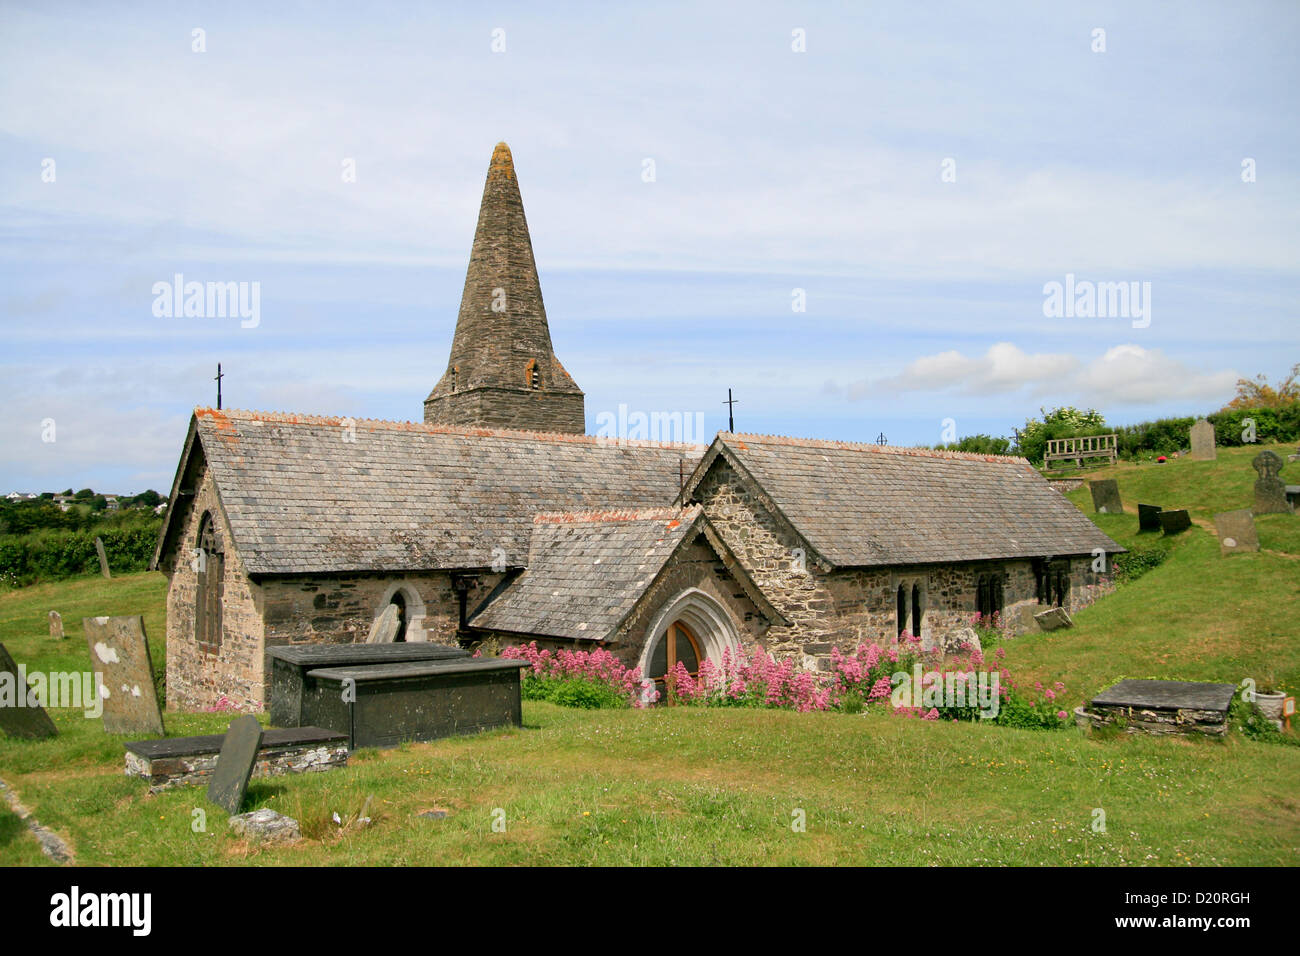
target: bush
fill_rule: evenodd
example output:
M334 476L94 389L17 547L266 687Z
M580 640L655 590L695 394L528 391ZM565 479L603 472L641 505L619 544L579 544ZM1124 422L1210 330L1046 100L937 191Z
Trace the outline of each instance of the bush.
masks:
M608 683L581 677L545 679L526 673L521 689L524 699L549 701L558 705L586 709L617 708L628 707L628 702L622 693Z
M160 523L156 519L148 523L104 529L97 535L95 531L45 531L22 535L0 535L0 581L11 586L23 586L41 580L49 580L98 573L100 568L94 543L96 536L102 537L111 570L122 573L146 570L152 558L158 535Z
M1014 454L1010 438L978 434L978 435L963 437L957 442L934 446L938 450L943 450L992 455L1008 456Z
M499 657L528 661L531 666L522 676L521 695L528 699L545 700L567 706L584 707L639 706L658 697L652 683L641 678L640 668L627 668L612 653L598 648L592 651L539 650L535 641L526 645L514 645L502 649Z
M1167 559L1169 552L1167 548L1158 546L1148 547L1139 547L1135 546L1126 552L1116 555L1111 559L1117 583L1125 583L1130 582L1163 563Z

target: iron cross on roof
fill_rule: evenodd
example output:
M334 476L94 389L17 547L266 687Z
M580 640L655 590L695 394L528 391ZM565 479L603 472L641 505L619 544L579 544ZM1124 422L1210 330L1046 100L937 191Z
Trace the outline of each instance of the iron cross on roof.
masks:
M732 398L732 389L728 388L728 399L723 403L729 406L729 424L728 433L735 433L734 422L734 405L739 403Z
M217 374L214 379L217 383L217 402L216 407L219 411L222 407L222 400L221 381L224 376L223 375L220 362L218 365Z

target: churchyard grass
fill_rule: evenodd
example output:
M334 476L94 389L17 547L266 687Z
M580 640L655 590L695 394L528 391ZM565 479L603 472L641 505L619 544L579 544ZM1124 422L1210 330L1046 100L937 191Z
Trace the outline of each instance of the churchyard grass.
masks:
M253 780L247 808L272 807L301 821L305 840L293 848L254 849L228 835L223 814L195 786L150 796L143 782L124 777L121 741L75 711L55 710L59 738L40 742L0 739L0 774L42 822L67 838L82 864L282 865L513 864L885 864L1292 865L1300 850L1300 748L1255 742L1234 733L1222 741L1041 731L895 718L869 709L866 715L739 709L578 710L527 700L523 728L355 754L346 770ZM1091 476L1117 477L1129 515L1092 515L1086 486L1069 497L1124 546L1169 548L1167 560L1075 616L1075 628L1007 640L1007 664L1019 679L1065 680L1067 709L1124 676L1255 682L1297 690L1300 672L1293 628L1300 602L1300 546L1285 514L1258 520L1264 552L1222 558L1208 523L1214 512L1249 506L1254 449L1219 449L1219 460L1095 468ZM0 640L30 669L69 670L87 666L81 615L144 613L156 667L162 667L163 578L135 573L110 580L81 579L0 594ZM1137 534L1137 501L1191 509L1196 526L1172 539ZM0 806L0 865L46 862L17 818ZM230 714L164 714L170 734L220 733ZM61 645L49 640L45 614L51 607L62 611L69 636ZM369 826L339 826L355 819L371 796ZM206 812L206 830L193 830L195 808ZM434 808L450 811L442 820L416 816ZM1093 831L1097 810L1105 811L1105 834Z

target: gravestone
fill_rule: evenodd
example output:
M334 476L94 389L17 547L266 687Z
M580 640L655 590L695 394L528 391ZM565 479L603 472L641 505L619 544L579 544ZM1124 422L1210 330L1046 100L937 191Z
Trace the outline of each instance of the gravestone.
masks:
M27 681L25 668L18 667L2 643L0 643L0 730L8 736L35 739L57 736L57 730L50 717L32 693Z
M234 816L240 812L262 741L263 732L261 726L255 717L247 714L232 721L225 736L207 792L207 798Z
M1215 441L1215 431L1214 426L1204 419L1200 419L1190 429L1191 453L1192 460L1215 460L1217 456Z
M1073 623L1071 617L1063 607L1054 607L1033 615L1034 619L1043 631L1053 631L1057 629L1072 627Z
M1161 530L1160 515L1163 507L1144 504L1138 504L1139 532L1157 532Z
M1180 509L1178 510L1162 510L1159 516L1160 524L1165 535L1172 535L1180 533L1191 527L1190 512Z
M393 643L400 624L397 605L390 603L374 623L365 642L371 644L384 644Z
M1300 461L1300 447L1298 447L1296 453L1287 456L1288 462L1295 462Z
M1096 513L1115 514L1120 514L1124 513L1119 493L1118 484L1115 479L1105 479L1101 480L1088 481Z
M266 650L271 666L271 685L269 707L271 724L276 727L310 726L312 721L303 717L304 691L315 684L307 676L308 672L318 668L352 666L409 661L454 660L470 660L470 653L462 649L427 643L403 643L382 644L319 644L273 645Z
M466 658L313 669L307 672L302 701L302 719L306 723L348 734L350 747L394 747L404 741L426 741L459 734L470 734L497 727L522 725L520 671L528 662L502 658Z
M1220 542L1222 555L1238 552L1260 552L1260 545L1251 509L1241 509L1214 515L1216 533Z
M82 621L90 654L92 669L96 675L97 692L102 700L104 730L109 733L163 736L165 732L156 693L149 649L142 616L131 616L87 618Z
M1130 733L1173 734L1202 733L1213 736L1226 734L1228 710L1237 688L1234 684L1224 684L1141 679L1125 679L1093 698L1083 713L1092 726L1120 725Z
M1255 502L1253 510L1254 514L1291 513L1291 507L1286 498L1286 486L1279 476L1283 466L1281 458L1271 451L1265 450L1255 457L1252 464L1259 476L1254 485Z
M48 615L50 638L56 640L64 640L66 636L61 616L57 611L51 610Z
M228 825L238 835L254 843L282 844L297 843L301 838L300 824L294 819L267 808L230 817Z
M100 566L102 576L107 579L111 579L111 575L108 560L102 538L96 537L95 542L95 546Z

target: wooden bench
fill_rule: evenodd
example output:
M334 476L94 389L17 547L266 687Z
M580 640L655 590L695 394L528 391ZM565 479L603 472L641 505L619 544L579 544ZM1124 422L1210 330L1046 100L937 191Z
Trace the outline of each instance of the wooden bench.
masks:
M495 658L468 658L460 660L418 661L314 669L306 673L302 693L303 720L346 734L350 747L391 747L405 741L424 741L500 727L522 725L520 670L530 665L525 661Z
M225 735L208 735L155 739L127 742L125 760L126 774L149 781L152 793L177 786L206 783L213 772ZM288 773L325 771L346 765L348 757L347 736L336 731L310 726L293 728L264 730L252 777L265 777Z
M1082 468L1086 459L1105 458L1113 465L1117 459L1117 434L1077 437L1061 439L1052 439L1047 441L1044 459L1045 466L1050 467L1052 462L1073 460L1078 468Z
M470 659L469 653L463 649L428 643L400 642L387 644L318 644L274 645L265 651L270 659L271 687L269 703L270 724L277 727L296 727L310 725L314 721L302 719L302 692L307 672L313 669L404 662Z

